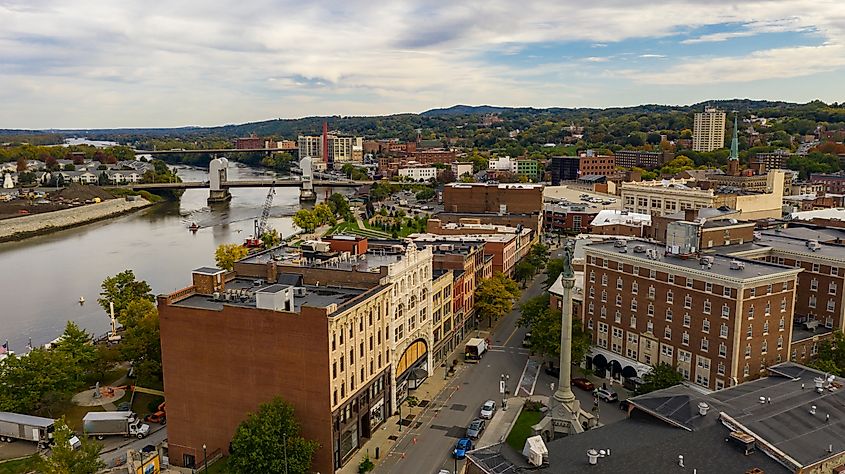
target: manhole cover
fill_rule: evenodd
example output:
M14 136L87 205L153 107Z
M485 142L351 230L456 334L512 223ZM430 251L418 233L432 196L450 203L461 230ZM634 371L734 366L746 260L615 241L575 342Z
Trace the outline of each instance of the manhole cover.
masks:
M467 409L467 405L461 404L453 404L450 408L451 410L456 411L464 411Z
M403 419L397 422L403 426L408 426L411 424L411 420L405 419Z

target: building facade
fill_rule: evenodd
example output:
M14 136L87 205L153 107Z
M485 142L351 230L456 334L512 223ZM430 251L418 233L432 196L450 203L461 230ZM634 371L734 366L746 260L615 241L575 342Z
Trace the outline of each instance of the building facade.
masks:
M541 212L543 186L534 184L495 184L473 183L454 183L444 186L443 197L444 208L446 212L463 213L524 213L535 214Z
M580 161L579 157L569 156L556 156L551 158L551 182L553 186L558 186L563 181L572 181L577 180L579 175Z
M543 205L544 212L543 217L543 228L546 233L586 233L590 232L590 224L599 212L583 205L564 206L559 204L549 203Z
M652 169L662 167L665 163L674 160L674 153L667 151L653 151L631 150L619 150L614 153L616 166L627 168L637 167L647 169Z
M593 175L601 176L616 175L616 160L615 156L608 156L600 155L586 154L579 157L579 171L581 177Z
M811 183L823 185L825 193L845 194L845 173L841 172L836 173L825 174L819 173L812 173L809 180Z
M415 181L428 181L436 179L437 175L437 168L431 167L421 167L406 167L398 169L398 175Z
M707 152L719 149L724 148L725 122L726 113L714 107L705 107L704 112L694 114L693 142L692 147L694 151Z
M665 362L677 368L686 379L714 391L755 378L767 367L789 359L798 269L772 264L711 254L701 259L686 259L666 254L666 247L641 241L629 241L626 246L613 242L589 245L586 250L583 316L585 327L591 332L596 349L587 365L619 377L640 375L637 364L654 365Z
M432 312L433 354L434 362L438 364L446 360L448 356L460 343L462 339L455 340L456 326L454 316L453 294L454 276L454 270L434 270L432 286Z

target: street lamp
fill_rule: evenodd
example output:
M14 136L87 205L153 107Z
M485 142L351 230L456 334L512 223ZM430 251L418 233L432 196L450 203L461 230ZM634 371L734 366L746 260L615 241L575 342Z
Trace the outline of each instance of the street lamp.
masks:
M207 467L207 448L206 444L204 444L202 445L203 451L203 458L204 470L206 473L208 472Z

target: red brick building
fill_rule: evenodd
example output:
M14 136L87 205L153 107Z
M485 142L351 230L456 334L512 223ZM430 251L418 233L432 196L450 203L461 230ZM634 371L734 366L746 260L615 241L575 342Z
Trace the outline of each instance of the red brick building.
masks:
M242 138L235 138L234 144L236 149L258 149L265 148L265 140L261 138L256 136L255 134L251 134L250 137Z
M590 175L607 176L613 175L617 173L616 168L616 160L614 156L590 155L581 155L579 161L579 166L580 176L582 177Z
M591 231L590 224L599 212L584 206L562 206L558 204L544 203L543 228L546 233L588 233Z
M543 186L531 184L495 184L473 183L453 183L445 186L443 193L444 212L469 213L524 213L535 214L542 212L542 204Z
M611 242L588 245L586 251L583 318L586 329L591 332L595 347L587 361L588 367L620 377L641 376L642 367L665 362L677 368L686 379L709 389L719 389L758 377L766 367L789 359L792 339L792 317L796 299L797 279L800 269L768 263L717 255L689 259L667 255L665 246L631 240L627 245Z
M201 268L193 273L193 285L172 294L158 297L165 391L168 407L168 441L171 464L183 467L196 467L203 463L203 444L209 456L228 453L228 447L238 425L262 404L278 396L292 404L302 428L302 435L321 444L313 459L312 470L329 473L357 458L356 451L392 411L389 394L392 389L389 355L390 287L381 285L368 289L307 285L300 276L280 274L277 280L246 278L217 269Z

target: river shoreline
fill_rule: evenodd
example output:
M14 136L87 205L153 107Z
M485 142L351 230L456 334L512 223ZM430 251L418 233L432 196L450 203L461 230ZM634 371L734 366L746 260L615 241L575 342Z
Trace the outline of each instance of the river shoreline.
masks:
M116 217L148 207L155 204L138 196L137 201L128 201L122 198L111 199L102 202L79 207L13 218L0 221L0 243L5 242L17 241L107 219Z

